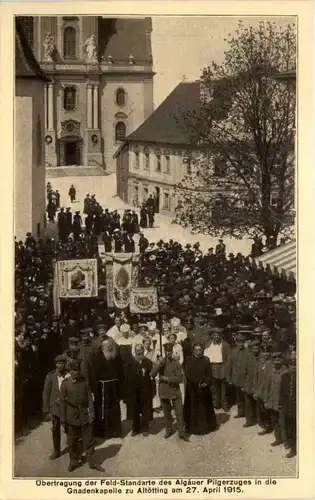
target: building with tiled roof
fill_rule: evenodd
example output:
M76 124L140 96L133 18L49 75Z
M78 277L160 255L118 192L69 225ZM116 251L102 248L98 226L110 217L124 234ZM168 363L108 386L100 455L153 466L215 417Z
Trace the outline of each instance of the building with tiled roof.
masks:
M100 16L25 16L18 19L41 67L51 80L46 86L45 113L45 151L46 167L67 166L73 165L84 166L92 165L101 167L109 172L115 169L113 154L128 135L134 131L153 112L153 66L151 44L152 18L108 18Z
M45 100L45 85L49 84L49 79L37 62L18 21L16 21L15 40L15 161L14 169L15 185L15 234L18 240L24 240L27 232L40 235L45 227L45 153L44 144L45 122L44 104Z
M191 164L189 160L193 155L198 154L196 146L191 140L191 134L184 120L184 115L190 111L197 111L201 104L200 81L181 82L144 122L139 128L129 135L124 143L115 153L117 182L117 193L123 200L132 204L139 205L151 194L155 195L157 211L167 215L173 213L176 205L176 199L173 193L174 188L185 176L190 174Z

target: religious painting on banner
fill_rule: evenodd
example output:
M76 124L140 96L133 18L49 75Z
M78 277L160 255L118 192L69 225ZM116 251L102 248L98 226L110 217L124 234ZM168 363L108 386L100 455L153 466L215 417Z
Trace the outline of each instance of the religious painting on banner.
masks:
M130 301L130 312L137 314L153 314L158 312L158 305L157 290L151 286L146 288L134 288L131 290Z
M116 307L120 309L124 309L129 306L131 288L138 286L138 275L139 255L130 253L115 253L109 254L108 252L105 256L107 303L108 307Z
M97 259L79 259L77 260L68 260L58 261L58 276L59 298L86 298L98 296L98 280Z

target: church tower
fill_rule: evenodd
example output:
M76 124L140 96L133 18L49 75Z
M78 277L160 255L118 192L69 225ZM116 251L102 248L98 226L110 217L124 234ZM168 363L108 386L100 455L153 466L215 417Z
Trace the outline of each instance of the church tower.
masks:
M97 16L40 16L36 17L20 17L20 23L37 59L51 81L46 85L45 104L45 153L46 167L78 165L87 166L99 166L109 172L115 171L114 154L127 135L134 131L153 112L153 66L151 40L152 24L151 18L108 18Z

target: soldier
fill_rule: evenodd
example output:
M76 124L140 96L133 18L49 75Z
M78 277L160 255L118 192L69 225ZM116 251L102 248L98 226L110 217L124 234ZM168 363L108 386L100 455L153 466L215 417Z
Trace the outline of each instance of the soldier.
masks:
M248 427L253 426L257 424L257 404L254 395L258 374L259 359L260 349L260 344L259 340L254 339L249 344L249 348L246 365L245 386L244 385L245 397L245 411L246 421L243 427Z
M283 356L281 351L276 351L272 353L273 366L268 375L266 394L266 399L265 404L266 408L270 410L271 414L271 419L273 427L275 437L275 441L271 443L272 447L278 446L283 443L284 437L283 432L283 428L281 427L280 412L280 390L281 382L283 374L287 372L286 368L283 364Z
M296 353L294 349L290 355L289 366L290 368L288 372L283 374L280 387L279 407L286 437L285 448L290 448L289 452L286 456L286 458L293 458L296 454Z
M48 373L45 380L43 392L43 412L45 416L45 420L47 421L51 419L52 423L52 433L54 453L49 457L52 461L60 457L61 441L60 407L60 390L62 382L70 375L66 367L66 357L63 355L58 355L55 359L56 369Z
M245 395L244 388L245 384L246 364L248 352L244 345L245 338L243 334L239 333L235 337L236 343L236 347L232 351L227 363L227 382L235 387L236 395L237 407L238 411L234 418L243 418L245 415Z
M94 411L92 394L87 381L80 375L80 361L73 360L70 366L70 377L62 383L61 387L60 396L61 401L60 408L60 421L67 429L70 460L68 471L72 472L82 464L82 458L78 452L78 448L79 441L82 437L83 446L88 463L90 468L101 472L105 472L104 468L95 462L92 427L94 420Z
M270 411L265 407L265 403L267 396L267 384L269 375L272 368L272 364L270 358L270 350L264 348L261 352L259 358L257 376L254 389L254 394L253 396L256 401L257 409L257 417L258 423L263 429L257 433L261 436L271 433L273 429L271 419L271 415Z

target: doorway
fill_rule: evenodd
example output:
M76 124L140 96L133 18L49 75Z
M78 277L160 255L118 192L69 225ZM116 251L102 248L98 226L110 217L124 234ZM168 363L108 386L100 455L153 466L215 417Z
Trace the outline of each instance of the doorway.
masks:
M65 142L65 153L64 151L65 159L65 165L67 166L76 165L80 165L81 163L81 153L79 141L69 141Z
M82 140L75 138L65 138L60 140L59 147L59 159L58 164L61 166L71 166L78 165L78 166L82 164Z
M159 213L160 209L160 187L156 186L155 189L155 213Z

